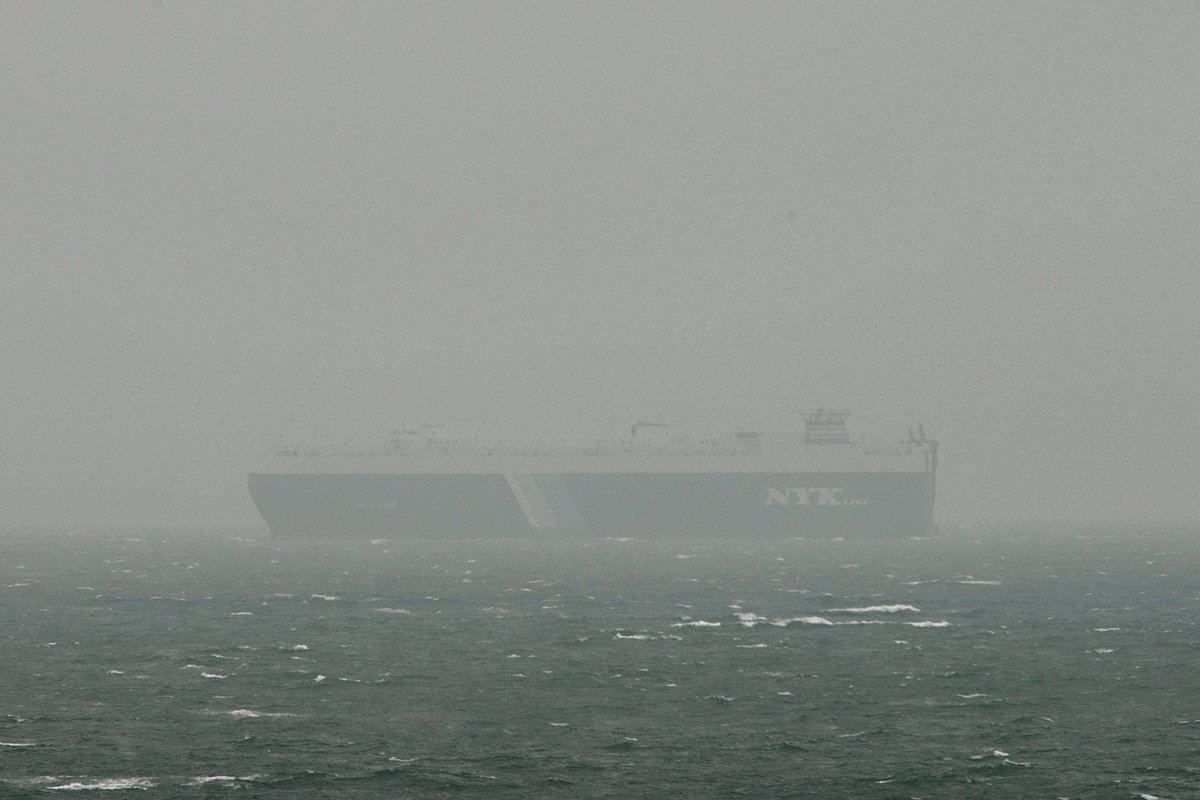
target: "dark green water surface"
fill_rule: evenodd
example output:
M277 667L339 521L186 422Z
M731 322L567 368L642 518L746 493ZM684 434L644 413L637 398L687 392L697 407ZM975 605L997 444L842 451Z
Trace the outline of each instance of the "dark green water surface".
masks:
M959 532L924 540L729 542L282 542L218 531L113 533L0 532L0 798L53 797L76 792L102 797L379 798L467 797L1180 798L1200 795L1200 531Z

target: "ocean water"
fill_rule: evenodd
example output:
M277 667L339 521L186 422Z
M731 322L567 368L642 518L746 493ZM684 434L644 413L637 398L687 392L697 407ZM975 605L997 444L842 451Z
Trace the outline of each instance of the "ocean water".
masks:
M251 532L4 532L0 542L0 798L47 798L76 792L107 797L423 798L442 797L1184 798L1200 796L1200 531L1081 530L1008 533L961 531L921 540L729 542L682 541L276 542Z

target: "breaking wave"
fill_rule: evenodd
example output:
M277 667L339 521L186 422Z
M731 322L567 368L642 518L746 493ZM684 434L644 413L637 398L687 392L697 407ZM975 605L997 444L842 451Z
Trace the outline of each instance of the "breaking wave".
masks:
M918 613L920 609L914 606L906 604L891 604L889 605L879 605L860 607L837 608L827 609L832 613L848 613L855 614L878 613L896 613L909 611Z
M227 776L223 775L209 776L197 776L187 783L188 786L201 786L212 783L227 783L250 782L254 781L261 777L259 774L244 776Z
M773 619L749 612L742 612L737 614L740 624L745 627L753 627L760 624L766 624L777 627L786 627L792 624L799 624L834 627L839 626L855 626L901 624L921 628L932 628L947 627L952 624L944 620L935 621L931 620L913 621L908 621L873 619L834 620L824 616L814 615L805 615ZM918 610L910 606L904 609Z
M662 634L656 635L644 633L628 634L617 632L612 639L621 640L635 640L639 641L656 640L681 640L682 637L670 634Z
M224 711L206 711L201 713L212 715L217 715L230 716L239 719L262 718L272 718L295 717L300 716L294 713L284 712L266 712L243 708Z
M156 784L147 778L134 777L136 778L121 778L105 779L87 783L79 781L55 786L46 786L46 790L65 791L113 790L143 790L154 788Z

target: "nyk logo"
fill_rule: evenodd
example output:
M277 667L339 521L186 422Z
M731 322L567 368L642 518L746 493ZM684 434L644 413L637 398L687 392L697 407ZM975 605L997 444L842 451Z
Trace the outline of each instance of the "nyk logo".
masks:
M781 489L773 488L768 488L767 505L795 506L830 506L869 505L872 501L868 498L842 498L843 488L832 488L822 487L806 488L802 487Z

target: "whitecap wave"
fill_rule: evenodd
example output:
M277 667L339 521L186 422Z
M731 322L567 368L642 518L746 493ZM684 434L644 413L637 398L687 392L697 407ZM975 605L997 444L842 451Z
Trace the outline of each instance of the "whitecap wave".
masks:
M742 626L749 627L762 623L778 627L786 627L792 624L800 624L831 627L843 626L879 625L901 624L917 627L946 627L951 624L946 621L902 621L878 619L849 619L835 620L821 615L804 615L770 619L754 613L744 612L737 615ZM918 610L911 606L904 606L899 610ZM890 606L881 608L893 608Z
M87 783L80 781L54 786L47 786L46 790L76 791L99 790L127 790L134 789L143 790L154 788L156 784L147 778L138 778L119 778L105 779Z
M208 712L210 713L227 715L238 719L257 718L270 718L293 717L298 715L286 712L265 712L242 708L221 712Z
M654 635L645 633L629 634L625 634L618 632L612 638L622 640L635 640L639 641L656 640L682 640L682 637L676 635L668 634Z
M889 620L831 620L822 616L811 615L770 620L768 624L779 627L785 627L794 623L823 626L852 626L893 624Z
M709 627L720 627L722 623L714 621L695 620L691 621L673 623L671 627L696 627L700 628Z
M251 782L262 776L257 774L245 776L226 776L222 775L216 776L199 776L195 777L185 785L192 786L201 786L211 783L226 783Z
M376 608L375 611L379 613L383 613L397 615L411 615L412 611L402 608Z
M878 613L897 613L909 611L918 613L920 609L914 606L906 604L889 604L887 605L878 605L859 607L834 608L827 610L832 613L848 613L855 614Z

